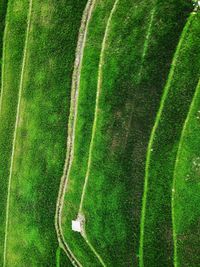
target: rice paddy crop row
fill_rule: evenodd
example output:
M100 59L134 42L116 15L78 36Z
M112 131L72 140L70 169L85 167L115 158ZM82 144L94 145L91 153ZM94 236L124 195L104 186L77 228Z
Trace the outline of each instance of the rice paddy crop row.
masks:
M199 80L191 106L183 128L177 156L174 174L174 179L172 195L173 222L174 232L174 267L183 267L188 266L195 267L199 265L200 261L200 230L199 226L200 210L199 204L200 200L200 180L199 176L200 164L200 137L199 133L200 127L200 82Z
M143 203L143 210L141 226L140 261L140 266L150 267L153 266L173 266L173 236L171 206L171 198L173 190L172 185L174 166L181 133L196 86L199 78L200 70L200 43L199 38L200 34L200 30L199 26L200 18L199 14L192 12L185 26L182 34L174 57L161 102L160 108L158 112L155 124L152 131L148 148L146 166L145 189Z
M58 188L63 167L66 144L67 128L66 128L69 111L69 105L71 81L77 37L85 1L64 1L56 2L47 0L41 1L33 0L29 32L26 44L26 58L23 69L21 64L23 53L27 23L28 1L10 0L7 19L8 26L7 38L4 39L6 49L4 59L6 74L4 78L4 86L1 116L1 137L0 141L2 194L2 204L5 203L9 175L11 177L10 181L8 218L6 242L5 266L51 266L55 266L56 262L57 239L54 224L54 214ZM4 239L5 204L2 208L2 234L0 238ZM13 128L16 118L17 103L18 105L18 117L16 125L16 137L13 144ZM21 101L18 103L18 94L19 84L21 84ZM11 168L9 160L11 156L12 146L13 145L13 163ZM9 174L9 169L13 171Z

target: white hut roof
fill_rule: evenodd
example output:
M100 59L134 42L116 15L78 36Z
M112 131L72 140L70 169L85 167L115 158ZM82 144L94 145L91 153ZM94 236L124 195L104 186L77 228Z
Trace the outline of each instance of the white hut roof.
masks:
M77 232L81 232L81 222L78 220L72 220L72 230Z

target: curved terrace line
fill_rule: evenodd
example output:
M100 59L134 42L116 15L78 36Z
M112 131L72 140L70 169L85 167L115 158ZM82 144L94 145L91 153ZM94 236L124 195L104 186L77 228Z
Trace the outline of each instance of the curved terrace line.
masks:
M89 176L92 158L92 153L94 142L94 138L96 131L97 119L99 102L99 98L102 85L102 78L103 74L102 67L104 63L104 53L106 45L106 42L109 34L109 30L112 18L118 4L119 0L116 0L113 6L108 19L102 44L102 46L100 56L99 69L97 87L96 101L95 110L94 121L93 123L92 134L89 151L88 163L86 175L82 192L80 205L79 208L79 214L83 214L83 203L84 199ZM82 235L86 242L92 250L100 262L102 266L106 266L102 258L101 257L90 242L87 237L87 235L84 228L84 234Z
M6 51L5 53L6 47L6 43L8 28L8 21L7 16L8 18L8 13L7 11L5 21L5 25L3 39L3 44L2 59L2 63L1 80L1 84L0 101L0 113L1 115L2 103L3 99L4 85L5 68L5 57Z
M28 42L30 29L30 25L32 12L32 0L30 0L29 5L29 9L27 19L27 25L25 41L23 56L21 74L20 79L19 90L18 101L16 119L14 133L12 149L11 161L9 173L8 190L7 197L6 216L5 233L4 246L3 267L7 266L6 265L6 256L7 246L8 226L9 215L10 203L10 197L11 185L13 168L15 152L16 144L17 130L19 121L20 113L21 98L22 94L24 79L25 67L27 58Z
M81 201L79 209L79 214L83 214L83 203L85 195L87 185L89 177L92 158L92 154L94 139L95 134L96 130L97 117L98 113L98 108L99 98L102 81L102 68L104 61L103 57L106 43L106 40L108 36L108 32L112 16L116 8L116 6L119 1L115 1L113 8L111 11L108 21L103 41L99 67L98 84L96 100L94 123L93 124L92 137L90 145L89 155L87 171L84 185L83 192L81 197ZM141 59L141 66L138 73L138 77L140 80L141 76L142 70L144 60L146 56L147 50L148 50L149 38L151 34L156 8L156 6L155 5L151 12L150 17L149 26L148 26L143 49ZM86 240L86 241L92 249L94 249L92 245L87 238L87 237L85 232L83 236ZM106 266L103 262L102 263L103 266Z
M139 265L140 267L144 267L143 256L144 235L145 216L146 210L147 199L148 185L148 174L151 155L155 133L158 127L159 122L164 108L165 100L167 97L168 93L170 89L171 82L173 78L176 65L179 54L182 44L192 20L192 19L195 14L193 11L190 15L181 35L180 40L176 49L176 50L171 66L170 72L165 86L163 95L161 101L160 107L156 116L155 124L154 125L151 134L150 139L147 150L146 164L145 171L144 192L143 194L142 209L141 219L140 236L139 261L140 259Z
M76 258L72 251L70 249L65 239L62 228L62 213L64 202L64 198L68 182L70 171L72 165L74 154L74 148L75 132L77 116L78 99L81 70L84 50L87 35L88 27L91 16L96 0L88 0L85 10L84 10L80 28L79 33L75 59L73 75L72 79L71 100L70 112L68 128L67 153L63 172L63 176L61 177L61 181L59 191L56 207L55 222L55 226L59 243L61 247L65 252L74 266L82 266L80 262Z
M84 198L88 180L90 169L92 156L92 152L94 143L94 138L96 130L97 118L99 106L99 99L102 82L102 78L103 74L102 71L102 67L104 63L104 57L103 59L106 43L108 36L110 24L113 14L116 8L116 6L119 1L120 0L116 0L114 4L109 17L108 20L104 36L102 44L102 47L100 57L99 69L98 78L97 89L96 100L95 111L93 127L92 131L92 135L90 144L88 162L87 171L86 175L83 189L82 193L81 200L79 208L79 213L82 213L83 203Z
M183 127L181 134L180 142L179 143L178 150L175 163L173 179L172 194L171 204L172 210L172 217L173 233L174 251L174 267L176 267L178 266L177 253L177 238L175 226L175 213L174 206L175 190L176 174L176 170L178 165L181 152L182 145L183 145L185 130L187 129L188 123L188 122L193 111L193 108L196 101L196 98L199 92L200 88L200 78L199 81L197 85L193 99L190 106L188 114Z

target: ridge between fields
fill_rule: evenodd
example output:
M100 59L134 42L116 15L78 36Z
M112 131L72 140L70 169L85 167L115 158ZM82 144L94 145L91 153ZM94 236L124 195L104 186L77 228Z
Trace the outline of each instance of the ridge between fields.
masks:
M111 11L108 19L104 35L102 43L102 46L100 55L99 68L98 75L97 88L96 101L94 119L92 130L92 135L89 149L89 153L87 169L82 193L81 198L78 215L79 214L83 215L83 203L85 195L87 185L89 176L90 168L92 157L92 153L94 142L94 138L96 130L97 119L98 113L99 99L102 83L102 78L103 74L102 71L102 67L104 63L104 53L106 45L106 42L109 35L109 30L112 18L118 4L119 0L115 0ZM101 265L105 267L106 265L101 257L89 240L87 237L87 234L84 226L84 234L82 235L86 242L94 253L98 259L101 264Z
M173 78L176 65L180 50L185 37L191 23L192 19L195 14L196 13L192 12L185 25L183 30L178 44L175 53L174 57L172 61L171 67L166 84L164 88L164 92L162 97L161 100L160 106L156 116L155 123L152 130L147 150L146 162L145 171L145 175L144 188L142 204L142 210L140 228L140 237L139 258L139 265L140 267L144 267L143 256L144 237L144 233L145 217L147 200L148 184L148 174L151 155L152 148L155 134L158 127L161 116L164 108L165 100L167 97L168 93L170 89L171 82Z
M176 173L177 166L179 162L179 158L181 153L181 149L183 144L185 131L187 129L188 123L189 120L193 110L193 107L196 101L196 98L199 92L200 88L200 79L199 79L191 104L185 121L184 124L181 134L180 141L178 146L178 150L176 158L173 176L172 191L171 205L172 211L172 217L173 233L174 251L174 267L176 267L178 266L177 253L177 237L175 227L175 218L174 203L175 191Z
M7 244L8 226L10 202L10 195L12 176L13 168L15 152L16 144L17 130L19 121L20 113L21 98L22 94L24 79L25 67L27 58L28 42L30 29L32 10L32 0L30 0L29 5L29 7L27 19L27 24L25 42L23 54L22 65L21 71L19 88L18 101L16 119L14 133L12 149L11 160L9 173L8 188L7 198L6 213L5 232L4 246L3 259L3 267L7 266L6 265L6 258Z
M100 56L99 70L98 79L98 84L96 100L95 111L94 121L93 125L91 142L90 145L88 163L85 181L82 194L81 199L79 210L79 214L83 215L83 204L85 196L87 186L90 173L90 169L92 160L92 153L94 142L94 138L96 130L97 118L98 114L98 110L100 91L102 83L102 75L103 77L102 71L102 67L104 63L104 52L106 44L106 41L108 37L109 33L109 28L112 17L117 5L119 1L117 0L116 0L111 11L108 21L103 41L102 46L102 50ZM140 80L142 72L143 63L146 56L147 50L148 48L149 38L151 34L152 27L156 9L155 4L150 13L150 18L149 23L145 37L145 39L142 53L141 58L141 66L139 69L138 76L138 80ZM94 248L88 239L84 228L84 233L83 237L85 238L87 243L94 249ZM103 266L106 266L103 261L101 262Z

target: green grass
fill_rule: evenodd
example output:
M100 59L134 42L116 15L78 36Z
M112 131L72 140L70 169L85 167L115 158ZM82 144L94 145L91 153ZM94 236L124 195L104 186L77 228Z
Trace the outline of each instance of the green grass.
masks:
M172 64L170 72L165 88L161 104L151 136L148 149L146 167L145 188L143 206L143 215L141 225L141 237L140 258L141 256L140 266L156 266L167 266L165 267L173 266L173 236L171 207L172 184L174 167L178 146L183 125L199 78L200 52L200 39L199 41L200 31L199 25L200 19L200 14L196 14L192 13L189 18L185 26L176 51Z
M114 0L108 0L110 1L103 2L97 1L92 14L91 20L89 24L86 42L84 51L81 74L78 103L77 124L76 122L75 135L74 159L70 173L68 183L65 199L62 220L63 218L63 227L65 238L70 248L81 263L87 264L87 266L97 266L100 264L82 237L77 233L72 232L71 227L71 220L76 219L79 209L80 202L87 166L88 154L94 116L95 104L97 85L98 67L102 43L107 22L109 15L114 3Z
M7 16L6 25L7 23L6 31L4 37L4 52L3 57L2 80L1 90L0 107L0 153L1 157L0 164L0 177L1 181L0 194L0 215L0 263L3 267L3 255L4 239L6 206L7 192L10 163L12 144L15 120L17 104L19 85L21 66L24 43L25 36L26 22L27 17L28 3L25 3L22 8L17 7L18 1L14 1L10 0L8 5Z
M172 202L173 214L174 238L175 252L174 263L175 267L187 267L185 266L195 267L199 266L200 260L200 242L199 244L200 229L199 221L200 215L200 209L199 205L200 199L200 178L199 174L200 168L200 137L199 133L200 129L200 124L199 120L200 116L200 81L196 88L196 92L192 101L189 112L182 131L181 140L179 146L174 173L174 182L173 187L174 189Z
M31 22L31 28L28 40L27 59L24 74L21 103L19 111L20 119L17 125L17 132L9 204L8 228L6 262L8 266L56 266L57 238L54 223L54 216L59 185L65 158L67 133L67 123L69 111L70 92L75 50L82 12L86 1L63 0L58 2L46 0L42 1L33 1L33 6ZM2 182L1 206L3 215L5 211L5 203L10 165L9 161L12 148L13 128L15 121L18 87L19 89L19 77L21 70L21 60L25 33L28 2L16 0L10 2L8 17L10 24L8 35L8 40L5 40L6 50L5 67L10 75L6 75L2 110L1 137L0 154L4 156L0 166ZM4 227L4 216L2 218L2 236ZM14 5L18 11L14 10Z
M89 240L108 266L138 266L140 216L143 186L145 154L151 130L169 68L170 62L188 11L188 5L181 2L173 1L166 3L162 1L153 2L139 1L128 3L121 0L113 16L104 54L101 92L98 105L97 122L91 158L88 184L83 205L83 211L86 217L86 232Z

